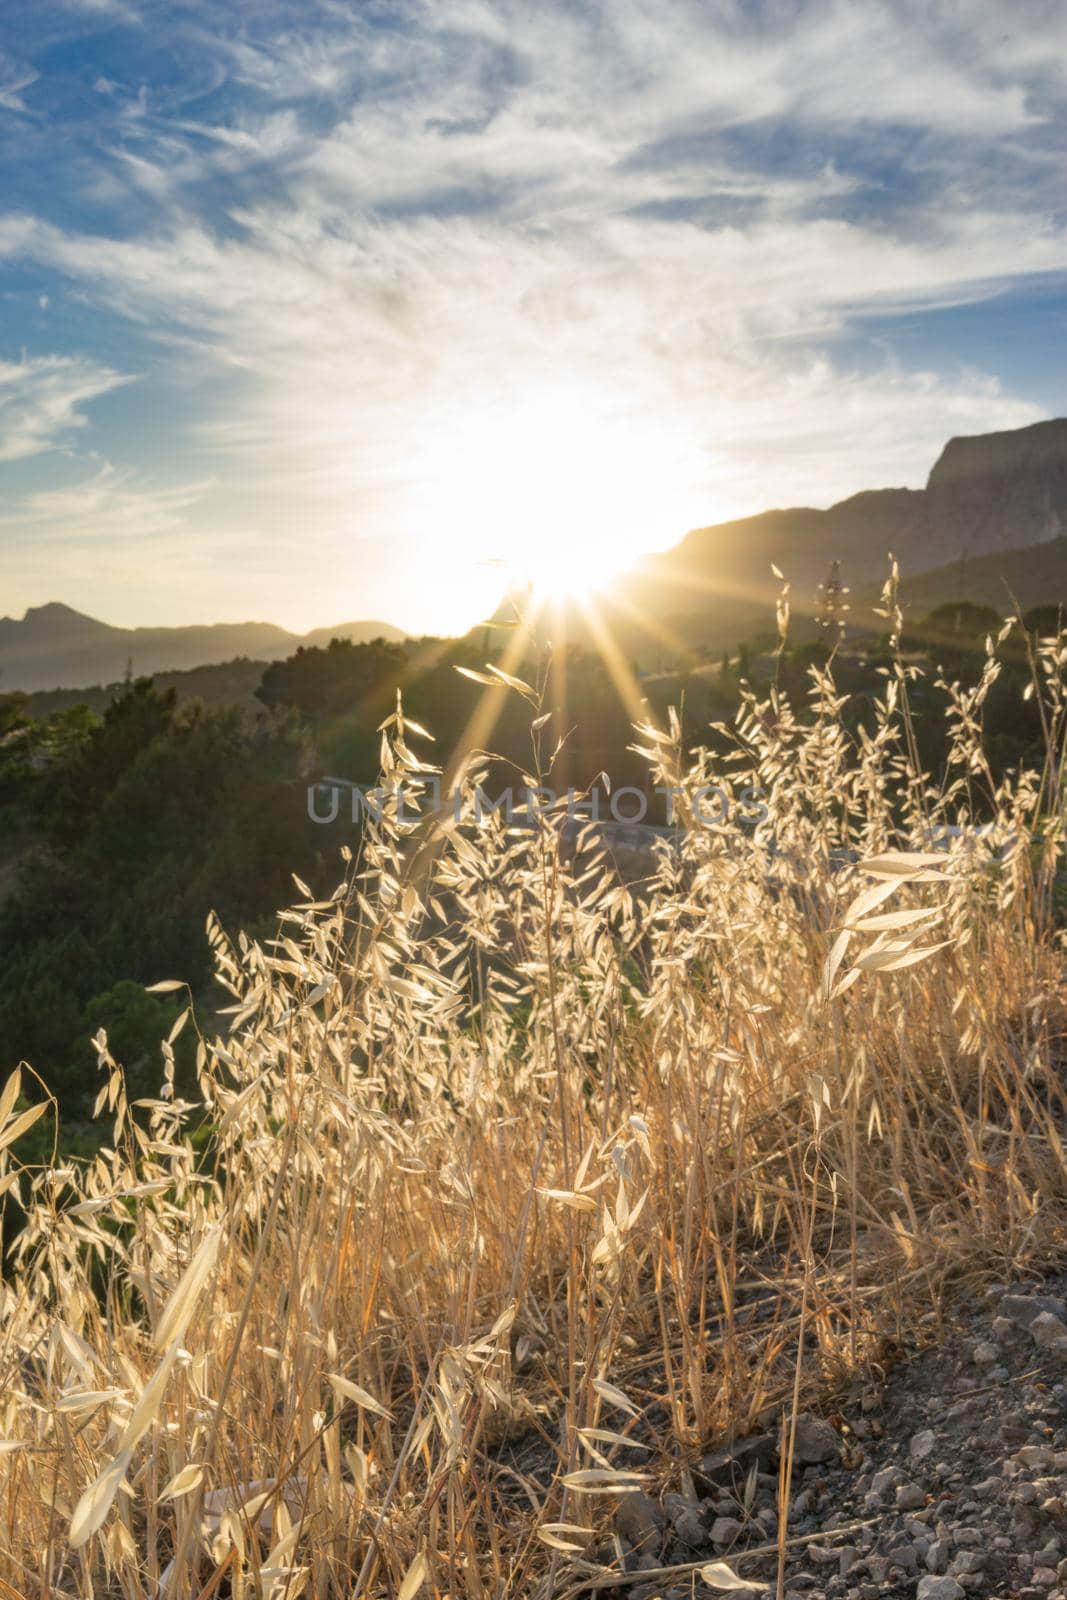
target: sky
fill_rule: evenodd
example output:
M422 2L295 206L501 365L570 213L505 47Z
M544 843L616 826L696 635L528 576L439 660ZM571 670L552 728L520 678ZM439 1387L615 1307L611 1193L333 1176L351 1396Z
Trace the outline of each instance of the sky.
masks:
M120 625L266 619L297 629L374 616L416 631L458 629L486 614L505 575L583 581L708 523L786 503L824 505L866 486L921 485L946 439L1067 414L1067 8L1058 0L999 1L537 0L5 0L0 13L0 615L56 599Z

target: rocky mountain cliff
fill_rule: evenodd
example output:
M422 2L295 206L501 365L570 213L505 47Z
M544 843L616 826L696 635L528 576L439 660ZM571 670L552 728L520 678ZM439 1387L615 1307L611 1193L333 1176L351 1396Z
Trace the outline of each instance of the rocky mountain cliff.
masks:
M932 533L959 545L945 557L978 556L1056 538L1067 532L1067 419L1057 419L1019 430L950 439L930 474L926 488L927 518Z
M1041 558L1042 583L1057 588L1053 600L1067 596L1067 419L1057 419L1018 430L949 440L922 490L895 488L861 492L826 509L791 507L692 531L675 549L647 559L616 588L617 615L628 632L628 644L639 653L640 632L633 620L637 612L692 642L696 626L704 641L724 645L769 622L778 583L770 568L775 564L791 583L795 609L810 612L833 560L841 562L841 579L856 593L882 582L893 554L908 580L937 570L938 581L924 599L969 598L970 571L981 580L985 599L993 582L1004 601L1003 579L1017 575L1023 588L1035 547L1052 546Z

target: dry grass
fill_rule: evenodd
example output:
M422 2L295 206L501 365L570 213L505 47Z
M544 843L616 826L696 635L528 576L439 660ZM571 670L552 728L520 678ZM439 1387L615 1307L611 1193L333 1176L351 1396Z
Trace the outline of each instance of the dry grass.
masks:
M164 1097L130 1114L119 1070L100 1043L113 1142L87 1169L20 1173L7 1121L1 1183L19 1187L30 1216L0 1294L0 1594L540 1597L574 1592L590 1573L579 1557L622 1483L676 1479L709 1441L756 1424L788 1427L796 1408L881 1359L885 1337L937 1314L951 1283L1040 1265L1063 1247L1062 958L1049 910L1060 851L1064 641L1051 641L1034 667L1048 722L1048 765L993 790L980 752L981 690L958 698L952 780L937 789L914 765L905 669L890 675L875 725L856 748L829 678L818 678L803 722L778 703L746 706L733 765L701 758L685 773L673 733L640 732L659 782L762 786L768 819L686 829L635 897L587 852L568 865L551 815L537 832L507 833L498 817L475 830L381 820L333 900L295 907L272 948L211 935L235 1007L228 1036L200 1043L200 1082L218 1159L197 1159L186 1136L205 1112ZM400 719L388 728L386 773L418 778ZM978 791L991 796L995 833L969 831ZM963 824L950 848L930 850L931 828Z

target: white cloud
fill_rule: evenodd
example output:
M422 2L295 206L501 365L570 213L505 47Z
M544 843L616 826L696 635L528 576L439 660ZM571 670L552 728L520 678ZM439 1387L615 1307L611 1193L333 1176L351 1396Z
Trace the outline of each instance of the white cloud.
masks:
M20 68L14 63L8 61L0 55L0 108L25 116L29 114L29 110L22 96L22 91L31 86L38 80L39 75L34 69Z
M62 0L62 4L69 10L75 13L81 12L91 17L137 26L142 20L138 7L127 0Z
M212 374L194 441L213 450L220 484L204 497L243 539L249 515L232 510L243 476L314 526L319 549L336 557L354 535L405 551L462 525L463 475L478 477L479 427L516 461L551 475L553 440L523 437L524 419L562 393L580 397L593 455L615 439L674 464L654 542L664 543L695 522L796 499L823 502L868 484L920 481L947 434L1032 422L1040 411L977 370L903 372L890 360L861 368L832 353L858 314L964 304L1031 275L1067 272L1067 245L1053 135L1067 96L1067 12L1053 0L1035 0L1033 25L1014 24L997 1L850 0L797 8L701 0L615 0L588 8L507 0L411 0L383 27L365 10L310 0L293 24L205 5L182 42L199 53L195 84L126 104L106 159L106 180L159 201L163 224L109 238L24 217L0 219L0 253L45 264ZM88 394L70 373L41 378L25 421L0 430L0 452L26 453L78 424ZM39 524L86 526L86 488L79 503L46 496L29 509ZM113 477L100 485L121 526L139 513L139 490ZM223 88L237 95L227 113L185 110L188 99ZM201 502L177 494L144 515L187 518ZM225 216L213 197L220 178L230 187Z
M23 496L16 511L0 514L0 526L18 527L28 533L57 531L63 540L79 544L87 540L97 546L131 539L139 541L183 528L187 511L201 499L210 486L208 480L166 488L145 480L132 471L104 462L89 475L69 484L35 490Z
M15 363L0 361L0 462L14 462L57 447L68 439L73 430L84 428L87 420L81 408L130 380L120 374L85 359L54 356L27 358Z

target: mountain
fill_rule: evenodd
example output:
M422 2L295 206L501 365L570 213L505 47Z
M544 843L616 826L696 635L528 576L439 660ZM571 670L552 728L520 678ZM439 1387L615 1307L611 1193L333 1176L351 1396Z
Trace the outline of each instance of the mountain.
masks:
M828 508L785 508L691 531L674 549L647 558L608 588L597 604L603 621L592 630L576 608L565 620L569 636L591 642L606 626L625 656L644 668L695 651L719 651L773 625L773 606L781 584L771 569L776 565L790 582L792 607L799 620L815 612L818 588L836 561L851 592L855 620L874 623L870 612L893 554L902 568L904 602L920 615L944 600L965 599L1008 608L1007 584L1023 607L1067 599L1067 419L1054 419L1017 430L950 439L921 489L890 488L860 492ZM255 622L194 627L120 629L54 603L30 609L20 621L0 617L0 690L77 687L120 680L129 660L136 675L181 671L242 657L267 662L340 636L359 641L379 636L400 641L402 632L378 621L345 623L299 636L271 624Z
M1067 419L1057 419L1015 431L950 439L930 475L926 489L930 528L955 547L946 551L946 559L986 555L1001 550L1045 542L1067 533Z
M153 673L154 683L162 692L174 688L178 704L199 701L208 706L239 706L253 713L263 713L263 705L255 693L262 681L266 664L262 659L241 657L229 662L209 664L189 669ZM25 716L41 720L77 705L84 705L101 715L122 688L122 680L97 685L32 691L27 693L21 709Z
M373 639L382 638L394 642L401 642L409 636L404 631L389 624L378 621L357 621L312 630L299 638L298 645L307 648L326 648L334 637L347 639L354 643L363 643Z
M22 619L0 618L0 692L27 691L108 683L121 679L129 664L137 676L185 670L241 658L267 661L286 657L300 647L325 644L335 636L360 642L379 637L400 641L405 634L389 624L376 621L348 622L300 636L270 623L255 622L164 628L117 628L54 601L28 610Z
M964 558L926 572L902 575L900 594L904 612L915 617L923 616L945 601L960 600L991 606L1007 615L1017 608L1023 612L1048 604L1067 603L1067 536L1063 536L1016 550L996 552L970 559ZM879 603L881 584L865 586L849 597L858 616Z
M905 581L904 595L927 609L945 599L973 599L1005 606L1004 578L1018 580L1023 605L1067 597L1067 419L1056 419L1013 431L950 439L933 467L923 490L893 488L861 492L826 509L784 508L690 532L675 549L647 558L613 587L607 608L629 654L647 663L670 640L688 647L723 648L771 622L779 581L770 569L776 565L790 582L793 608L802 616L815 610L818 588L835 560L855 598L874 595L888 571L890 553L898 559Z

